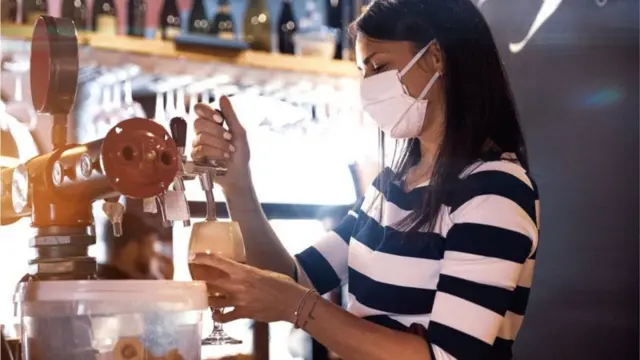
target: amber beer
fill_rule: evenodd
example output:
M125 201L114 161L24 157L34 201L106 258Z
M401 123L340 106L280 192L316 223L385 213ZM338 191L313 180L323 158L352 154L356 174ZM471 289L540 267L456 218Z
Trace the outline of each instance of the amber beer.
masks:
M243 240L240 231L239 226L236 222L220 221L206 221L193 224L189 247L189 254L193 256L200 254L214 254L244 264L246 259ZM220 278L228 277L230 275L219 269L201 264L189 262L189 270L193 280L199 280L208 282ZM215 290L209 293L219 297L221 294Z

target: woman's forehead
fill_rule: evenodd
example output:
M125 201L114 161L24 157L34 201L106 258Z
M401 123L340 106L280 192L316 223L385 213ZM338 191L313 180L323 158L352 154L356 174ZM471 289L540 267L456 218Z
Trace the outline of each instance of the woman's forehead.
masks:
M358 33L355 44L356 62L359 67L363 67L366 66L368 62L378 54L385 54L403 57L413 54L413 44L405 41L390 41L374 39Z

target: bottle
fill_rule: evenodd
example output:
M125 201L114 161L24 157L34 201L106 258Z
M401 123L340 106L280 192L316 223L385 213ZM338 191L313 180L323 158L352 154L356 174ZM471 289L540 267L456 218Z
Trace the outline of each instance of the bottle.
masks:
M291 0L284 0L278 23L278 45L280 53L289 54L294 54L295 50L293 37L298 27L293 11Z
M189 33L204 34L208 33L210 24L204 5L203 0L194 0L193 3L188 22L188 29Z
M231 40L235 39L235 25L231 14L230 7L228 0L220 0L209 31L209 34L213 35L220 38Z
M74 21L75 26L77 30L87 30L88 22L88 17L86 4L86 0L63 0L62 5L61 13L62 17L70 19Z
M93 28L95 32L107 35L117 35L117 12L114 0L96 0L93 6Z
M161 13L160 24L160 35L163 40L172 40L181 33L181 24L180 15L176 1L177 0L165 0Z
M127 26L128 30L127 32L129 36L141 37L145 36L147 4L146 0L128 0L128 13Z
M30 26L34 24L38 19L41 15L48 15L48 6L46 0L25 0L23 3L24 23Z
M265 0L249 0L244 20L244 25L245 41L251 49L259 51L272 52L272 46L271 23L270 17Z
M322 17L317 9L316 5L315 0L308 0L306 4L305 14L300 20L299 24L299 28L301 32L319 32L322 28Z
M346 1L342 0L325 0L326 4L327 12L327 26L333 29L336 34L336 43L334 55L334 58L339 59L343 57L344 42L345 38L343 30L343 20L345 13L345 5Z
M1 8L0 9L2 13L2 22L6 21L9 23L14 24L18 23L18 4L17 0L8 0L5 5Z

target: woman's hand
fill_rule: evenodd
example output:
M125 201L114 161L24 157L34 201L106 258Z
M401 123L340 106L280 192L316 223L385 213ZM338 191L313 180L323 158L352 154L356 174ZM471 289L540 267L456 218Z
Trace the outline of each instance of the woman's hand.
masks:
M224 95L220 100L220 110L213 109L210 105L201 103L195 106L195 111L198 116L194 123L195 137L193 144L192 158L197 161L201 160L225 162L227 167L226 176L216 177L216 182L224 189L235 187L251 186L249 168L250 152L245 129L240 123L228 98ZM227 122L228 130L223 127L223 121Z
M215 255L198 254L195 258L190 260L193 277L206 282L210 286L220 290L225 297L210 297L210 307L215 308L234 307L233 311L222 314L218 312L214 315L216 321L224 323L243 318L247 318L263 322L284 321L294 322L294 313L303 297L308 290L294 282L291 278L278 273L262 270Z

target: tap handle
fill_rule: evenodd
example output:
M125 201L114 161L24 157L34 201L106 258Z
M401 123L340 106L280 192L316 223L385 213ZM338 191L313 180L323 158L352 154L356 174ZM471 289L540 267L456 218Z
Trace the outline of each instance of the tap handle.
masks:
M185 119L181 117L175 117L170 120L170 126L171 134L175 142L177 147L184 149L186 145L187 123Z

